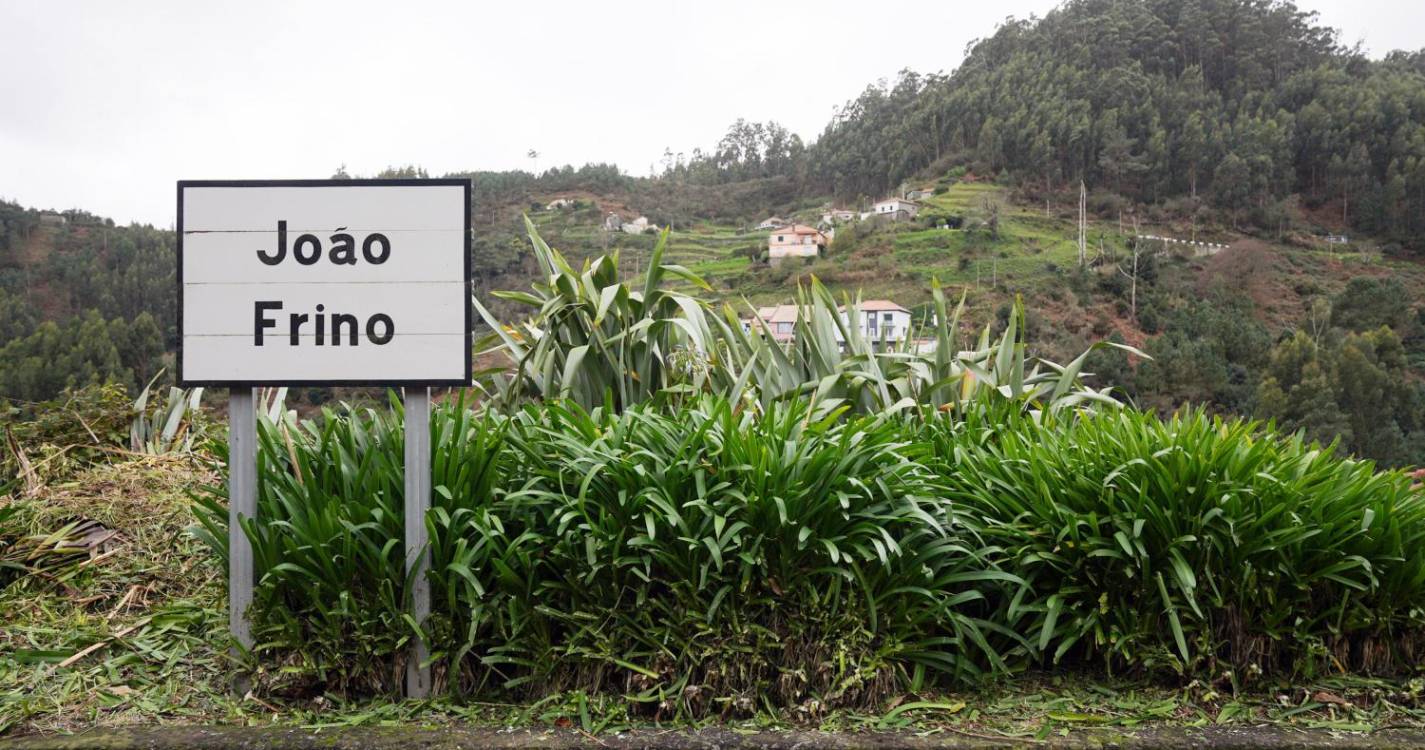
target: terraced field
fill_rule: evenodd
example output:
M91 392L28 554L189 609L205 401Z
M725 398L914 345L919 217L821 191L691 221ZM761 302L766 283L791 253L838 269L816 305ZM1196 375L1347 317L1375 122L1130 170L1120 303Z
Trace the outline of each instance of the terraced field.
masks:
M825 257L811 262L790 262L776 269L751 262L750 257L763 251L768 233L724 224L703 223L674 228L664 262L685 266L709 282L713 297L736 303L768 304L792 301L798 285L814 274L838 292L870 298L888 298L912 308L930 303L932 280L937 280L955 296L965 290L972 308L991 309L1018 292L1030 298L1057 297L1077 265L1077 214L1070 208L1054 207L1050 210L1013 203L1006 189L989 183L961 182L923 201L922 217L912 222L889 223L876 220L843 225ZM657 236L603 232L596 209L577 211L543 211L531 215L545 239L575 261L617 251L625 272L637 276L645 270ZM1112 221L1090 221L1087 240L1089 256L1126 257L1132 240ZM1349 252L1309 252L1295 247L1290 255L1303 264L1351 264L1379 272L1379 253L1355 255ZM960 229L930 228L930 218L959 217L963 222ZM815 225L820 210L790 214L789 219ZM998 211L998 232L990 231L988 221ZM1116 273L1111 264L1101 269L1104 274Z
M746 250L765 247L767 232L749 231L734 226L702 223L675 229L671 234L663 262L687 267L708 281L718 295L735 295L739 279L752 265ZM604 231L591 213L545 211L531 215L545 240L572 259L580 260L617 251L622 265L636 273L645 268L656 241L656 234L652 232L640 235Z

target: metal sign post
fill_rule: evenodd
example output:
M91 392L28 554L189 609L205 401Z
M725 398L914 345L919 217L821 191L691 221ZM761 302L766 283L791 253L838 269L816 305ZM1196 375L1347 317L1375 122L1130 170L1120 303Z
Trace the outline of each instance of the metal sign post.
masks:
M425 520L431 501L430 414L430 393L428 388L406 388L404 404L405 451L405 567L412 584L412 618L423 628L430 612L431 592L427 573L431 564ZM423 638L416 637L407 660L405 691L408 698L427 698L431 690L431 671L428 663L429 649Z
M251 544L241 525L241 519L256 517L256 427L254 391L250 388L235 388L230 391L229 402L228 470L229 478L229 606L230 631L239 650L250 651L254 645L247 611L253 600L254 560ZM240 676L236 688L245 693L246 676Z

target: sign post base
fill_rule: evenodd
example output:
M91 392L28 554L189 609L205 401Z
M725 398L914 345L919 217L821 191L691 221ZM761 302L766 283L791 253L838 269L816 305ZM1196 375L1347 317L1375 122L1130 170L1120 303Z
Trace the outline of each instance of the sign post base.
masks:
M405 556L407 573L412 581L411 614L416 623L423 627L430 613L431 601L430 585L427 576L430 566L429 542L425 520L431 501L430 410L430 392L428 388L406 388L404 404L405 435ZM416 637L408 657L405 684L405 697L422 699L430 696L432 684L431 670L428 664L429 649L423 638Z
M233 388L229 397L228 475L229 515L229 618L235 653L241 657L250 653L254 643L247 614L253 599L254 575L254 559L251 544L241 525L242 520L256 517L256 420L254 391L250 388ZM250 676L241 671L234 679L234 691L244 695L250 687Z

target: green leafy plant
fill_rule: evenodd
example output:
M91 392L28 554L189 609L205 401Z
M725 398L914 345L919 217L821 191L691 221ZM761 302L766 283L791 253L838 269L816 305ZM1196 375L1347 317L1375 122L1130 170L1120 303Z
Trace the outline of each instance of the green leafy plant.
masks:
M548 247L526 217L527 228L544 278L531 292L497 292L495 296L534 307L535 318L518 325L504 326L476 299L472 304L494 332L485 344L505 351L514 365L514 373L493 372L484 374L497 403L506 409L530 398L570 398L589 406L603 402L607 393L618 408L644 402L668 392L701 391L712 377L720 378L723 387L731 383L728 369L720 367L672 367L669 361L678 351L694 348L715 363L720 353L718 323L705 312L706 304L692 297L662 288L662 279L669 274L705 289L707 284L684 267L661 262L669 235L665 229L656 242L641 291L619 281L617 255L600 257L576 272L558 252Z
M929 432L944 468L950 499L972 511L982 522L986 539L1006 551L1006 568L1030 584L1028 591L1009 602L1002 622L1029 640L1045 662L1096 656L1112 664L1218 674L1225 666L1238 680L1264 673L1308 673L1327 668L1387 673L1419 661L1425 564L1414 551L1425 541L1425 497L1402 472L1377 472L1373 464L1334 457L1330 449L1279 435L1259 424L1210 417L1196 410L1165 420L1129 409L1049 419L1042 426L1002 413L991 419L974 416L959 430L933 423Z
M789 703L812 695L846 701L943 674L956 681L1002 667L980 616L987 583L1015 579L989 566L968 522L938 499L937 476L925 468L900 419L853 417L800 400L776 405L766 413L703 397L675 415L651 408L584 410L571 402L478 417L458 403L439 406L432 421L434 507L429 517L436 608L426 636L450 687L464 691L515 690L534 685L623 685L653 702L691 688L708 696L687 706L698 713L714 709L711 699L766 691ZM407 589L401 550L402 459L399 404L388 411L325 412L321 424L263 421L259 431L259 509L243 528L253 546L259 582L252 614L263 652L281 654L293 683L365 692L392 690L413 624L404 619ZM226 520L220 487L200 501L201 537L224 552ZM825 658L842 665L827 673Z
M1404 473L1383 473L1267 427L1188 413L1166 421L1130 409L1033 411L993 390L981 390L954 415L936 408L864 416L805 397L761 405L702 395L669 410L654 404L586 409L571 401L532 404L507 415L445 402L433 413L432 617L423 627L441 683L456 693L526 697L569 688L622 694L650 710L739 713L747 699L785 705L865 706L894 691L967 682L1036 665L1101 661L1110 668L1234 676L1309 674L1339 665L1374 673L1408 668L1420 645L1425 567L1410 554L1425 536L1425 498ZM255 548L260 582L253 613L264 657L284 665L274 688L393 692L415 624L405 616L410 584L402 562L402 447L399 403L388 410L328 410L319 422L262 422L258 516L243 525ZM220 491L202 502L203 536L222 551L226 519Z

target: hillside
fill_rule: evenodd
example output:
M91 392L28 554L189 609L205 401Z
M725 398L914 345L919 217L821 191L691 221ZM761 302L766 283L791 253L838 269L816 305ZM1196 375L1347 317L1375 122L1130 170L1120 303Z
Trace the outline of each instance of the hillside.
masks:
M526 172L462 172L472 182L475 293L504 321L526 312L491 292L527 288L537 274L522 221L527 215L547 241L577 261L617 252L626 275L645 271L656 236L602 230L607 212L673 229L665 262L683 265L710 282L713 297L739 306L788 302L812 273L839 293L893 299L925 317L934 279L965 296L974 320L1003 320L1015 295L1026 297L1037 352L1059 360L1095 340L1114 338L1142 347L1153 360L1103 356L1092 367L1140 403L1166 411L1192 401L1226 412L1261 416L1392 464L1425 462L1425 331L1419 302L1425 295L1419 240L1425 227L1425 55L1405 52L1369 61L1292 3L1249 0L1071 0L1041 19L1010 20L972 47L963 65L948 75L905 74L890 86L873 86L843 108L814 143L806 144L777 124L736 120L716 147L668 162L663 175L635 179L608 163ZM43 212L0 202L0 395L25 402L49 398L65 388L110 380L136 388L168 363L175 340L173 237L153 227L122 227L81 211ZM760 262L767 235L751 228L771 214L815 225L828 205L864 211L872 200L912 188L932 189L916 221L843 223L824 258L772 267ZM1077 259L1080 181L1088 188L1087 265ZM1134 240L1136 235L1200 240L1228 246L1216 255L1196 255L1190 245ZM402 167L377 176L425 176L420 167Z
M1375 412L1355 417L1365 431L1381 420L1400 436L1384 449L1356 448L1392 463L1417 463L1421 449L1419 385L1425 349L1416 301L1425 296L1425 266L1360 237L1345 246L1327 245L1308 234L1286 233L1280 239L1255 237L1205 222L1196 228L1169 220L1138 224L1142 235L1197 238L1228 246L1215 256L1198 257L1158 242L1143 242L1136 292L1131 272L1132 222L1094 213L1087 228L1092 265L1077 267L1077 216L1073 206L1030 204L1018 187L942 175L940 192L924 201L924 220L901 223L873 221L842 225L825 258L773 268L759 261L768 233L751 230L752 220L704 219L673 229L665 262L682 265L708 280L715 296L738 307L787 302L812 273L840 293L895 300L925 317L933 279L964 295L973 320L1002 319L1015 294L1027 299L1037 354L1060 360L1105 337L1132 343L1153 355L1153 362L1130 363L1121 358L1095 362L1095 369L1141 403L1167 411L1190 401L1225 411L1278 418L1328 440L1340 435L1351 445L1350 408L1335 407L1323 422L1313 408L1263 407L1263 383L1271 376L1274 342L1351 315L1330 312L1381 303L1394 308L1337 327L1340 339L1388 324L1402 353L1384 359L1370 347L1371 371L1406 390L1393 397L1367 397ZM172 237L148 227L42 225L31 210L8 244L7 335L0 377L8 397L39 401L66 387L114 380L135 388L165 365L164 350L172 348ZM645 270L656 236L604 231L600 223L606 211L640 214L637 192L550 191L519 196L477 221L476 294L506 320L522 313L519 307L491 298L491 290L526 288L534 275L520 216L529 215L545 239L577 260L617 252L627 275ZM1327 373L1332 402L1352 401L1337 367ZM822 211L816 205L783 215L814 223ZM547 210L544 201L558 195L576 199L573 207ZM1378 283L1363 294L1346 292L1351 283ZM960 229L928 227L949 217ZM126 291L140 278L148 291Z
M1154 212L1123 219L1092 214L1087 229L1090 264L1081 270L1077 263L1077 217L1073 206L1030 204L1012 186L945 177L942 192L924 201L925 221L890 223L875 221L842 225L825 258L773 268L748 259L745 249L767 237L737 225L700 222L673 232L667 259L704 275L718 297L739 307L790 301L811 274L846 294L893 299L925 316L933 279L964 295L974 320L1003 319L1015 294L1027 298L1037 352L1061 361L1093 341L1111 337L1142 347L1155 358L1148 363L1109 358L1094 364L1106 380L1120 385L1141 403L1167 412L1185 403L1203 403L1224 411L1274 418L1326 441L1337 437L1367 454L1393 463L1421 461L1420 383L1425 346L1418 300L1425 296L1425 264L1389 251L1389 243L1358 237L1341 246L1301 232L1255 237L1218 224L1182 224ZM618 250L623 269L634 273L645 266L653 238L601 233L590 224L599 213L592 205L583 211L540 211L530 214L546 240L576 258ZM1136 291L1132 270L1135 217L1142 235L1209 241L1222 249L1195 251L1191 245L1142 240ZM1319 383L1305 382L1291 344L1298 331L1310 332ZM1376 423L1385 424L1392 447L1369 449L1355 435L1379 432ZM1368 396L1351 390L1356 376L1375 379ZM941 216L963 222L963 230L929 228ZM1267 403L1279 387L1297 401ZM813 223L820 209L786 214ZM1339 363L1344 350L1356 373ZM998 217L995 232L988 227L991 215Z
M141 386L165 366L165 353L176 345L176 284L172 233L145 226L116 227L113 222L81 211L40 212L0 201L0 397L26 402L50 398L65 388L115 381L131 388Z
M813 274L833 288L868 298L891 298L911 307L928 305L932 280L966 292L969 308L991 310L1019 293L1038 303L1036 309L1062 302L1063 291L1075 282L1077 219L1072 206L1028 204L1010 187L990 182L947 180L947 190L922 202L925 219L901 224L874 221L845 223L823 259L773 268L755 258L765 254L768 231L754 231L747 224L702 221L672 230L665 262L684 265L710 282L716 298L733 303L773 304L790 300L799 284ZM1193 227L1170 221L1139 224L1139 234L1212 243L1225 249L1216 255L1194 254L1190 246L1144 240L1144 253L1163 253L1150 292L1160 283L1182 293L1207 293L1215 287L1246 294L1260 313L1256 318L1274 332L1294 327L1307 311L1312 298L1337 294L1353 276L1392 277L1402 282L1414 299L1425 293L1425 264L1388 252L1380 241L1364 236L1342 245L1331 245L1312 235L1290 234L1278 238L1250 235L1219 225ZM590 204L574 210L536 210L528 214L548 242L577 259L618 251L625 269L642 269L655 241L652 232L642 237L603 232L597 224L602 211L618 204L589 196ZM1111 280L1131 259L1134 231L1130 217L1125 224L1093 214L1086 225L1092 274L1103 278L1098 294L1088 294L1079 310L1115 307L1117 283ZM967 229L946 229L926 226L946 216L968 222ZM820 208L786 214L793 220L816 224ZM990 210L1000 217L996 235L983 225Z

